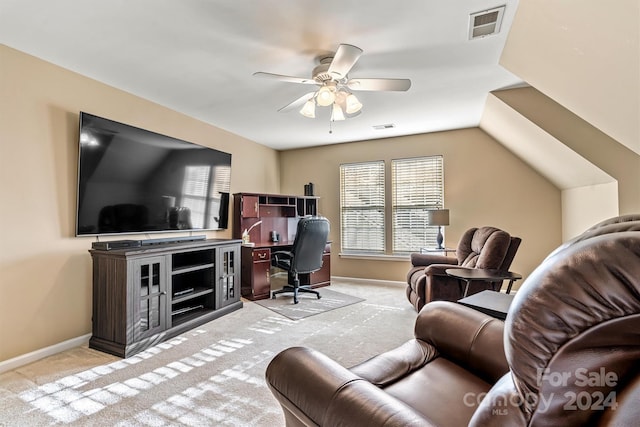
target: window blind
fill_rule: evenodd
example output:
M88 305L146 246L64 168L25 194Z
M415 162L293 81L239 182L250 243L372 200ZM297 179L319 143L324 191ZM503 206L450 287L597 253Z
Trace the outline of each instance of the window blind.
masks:
M426 157L392 160L392 193L393 253L399 253L414 252L423 247L435 247L438 228L433 226L429 226L427 219L427 210L442 209L444 200L443 163L443 156Z
M385 190L384 161L379 161L371 162L346 164L340 165L340 198L341 220L341 251L347 253L384 253L385 249Z
M195 228L204 228L203 220L206 208L207 190L209 183L211 166L186 166L183 184L183 192L184 196L181 204L185 207L189 208L192 214L191 215L192 226Z

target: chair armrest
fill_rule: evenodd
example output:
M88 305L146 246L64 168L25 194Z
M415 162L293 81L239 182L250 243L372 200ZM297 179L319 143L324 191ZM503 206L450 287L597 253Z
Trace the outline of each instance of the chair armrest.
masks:
M282 259L289 260L293 258L293 253L289 251L276 251L271 253L271 260L277 263L279 261L278 260Z
M420 340L413 339L394 349L375 356L348 369L353 373L363 378L379 387L383 387L391 383L413 371L420 368L435 358L438 354L436 349L432 345Z
M293 253L289 251L276 251L271 253L271 256L280 256L293 257Z
M416 320L414 332L416 339L421 340L433 346L440 355L456 362L492 384L510 370L505 356L503 338L504 322L466 306L448 301L433 301L423 307Z
M311 349L302 347L293 347L280 352L270 363L265 373L268 386L285 411L285 417L288 421L295 417L295 425L332 426L362 426L366 425L385 426L427 426L431 425L423 416L410 407L358 376L321 353Z
M458 265L458 260L452 257L448 257L444 255L426 254L414 253L410 253L410 261L414 267L421 266L428 266L432 264L449 264Z

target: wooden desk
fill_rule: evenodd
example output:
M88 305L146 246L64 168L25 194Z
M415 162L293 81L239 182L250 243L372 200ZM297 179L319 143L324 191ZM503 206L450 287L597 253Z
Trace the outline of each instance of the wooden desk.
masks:
M488 290L486 290L457 301L459 303L499 319L505 320L511 304L513 300L514 295Z
M290 250L294 242L288 241L280 242L266 242L256 243L252 246L241 245L241 292L242 296L248 299L253 300L265 299L270 298L271 288L271 253L280 250ZM321 287L330 285L330 261L331 243L329 242L325 247L323 258L323 267L319 270L312 273L299 275L300 285L311 285L312 288Z
M242 245L241 250L241 293L243 297L252 300L269 298L271 289L271 253L278 250L289 250L293 244L299 219L308 215L318 215L318 197L275 194L249 193L234 193L233 227L233 238L241 238L244 230L248 230L249 240L256 243L252 246ZM323 268L317 272L299 275L301 285L310 285L314 287L326 286L330 284L330 243L327 243L323 257ZM281 237L279 242L269 241L273 231Z
M504 271L488 269L462 268L454 268L445 270L446 274L466 282L465 290L463 296L463 298L467 296L469 286L471 281L503 282L505 280L509 280L509 284L506 293L509 294L513 284L516 280L523 279L520 274Z

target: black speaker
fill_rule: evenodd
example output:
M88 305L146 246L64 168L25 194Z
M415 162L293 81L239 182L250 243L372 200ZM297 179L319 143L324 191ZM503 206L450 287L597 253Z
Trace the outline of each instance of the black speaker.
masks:
M118 241L92 242L92 248L96 250L111 250L131 248L141 247L141 240L116 240Z

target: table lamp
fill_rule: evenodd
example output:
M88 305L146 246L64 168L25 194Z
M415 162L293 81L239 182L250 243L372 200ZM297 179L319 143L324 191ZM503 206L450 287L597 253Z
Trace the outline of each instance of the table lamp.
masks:
M446 226L449 225L449 209L439 209L437 210L431 210L427 211L427 219L430 226L438 226L437 243L437 249L444 249L443 243L442 226Z

